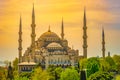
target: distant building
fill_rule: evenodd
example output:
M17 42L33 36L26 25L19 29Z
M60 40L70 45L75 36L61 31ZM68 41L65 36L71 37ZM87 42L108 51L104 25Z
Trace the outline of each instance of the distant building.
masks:
M31 37L31 44L27 49L23 55L22 57L22 20L20 16L19 36L19 41L18 39L19 45L19 49L18 47L19 53L19 71L21 72L26 71L30 71L38 64L39 64L43 67L42 68L46 69L47 68L51 65L57 66L61 66L61 67L65 68L69 66L76 66L80 58L80 57L83 58L83 56L79 56L79 51L71 48L68 45L68 39L67 41L64 37L64 24L62 19L61 28L61 37L60 37L55 33L50 30L50 25L48 31L42 34L38 39L39 40L35 40L36 35L35 32L35 26L36 28L35 19L34 7L33 5L32 18L32 22L31 26L32 30ZM84 28L85 32L84 30L84 36L85 34L84 38L85 42L83 46L85 52L84 57L88 58L87 57L87 41L86 37L87 39L86 30L86 17L84 13L84 22L85 20Z
M108 53L108 57L111 57L111 53L109 51Z

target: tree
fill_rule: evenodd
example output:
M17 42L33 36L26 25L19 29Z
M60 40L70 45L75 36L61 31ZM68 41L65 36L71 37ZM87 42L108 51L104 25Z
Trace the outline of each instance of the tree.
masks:
M13 71L14 80L15 79L19 77L19 74L17 70L15 71Z
M87 67L86 68L87 60L86 58L83 59L81 59L79 63L80 65L80 70L86 69Z
M30 72L23 72L19 74L19 77L25 77L30 79L31 78L31 74L33 73Z
M57 79L59 79L61 74L63 70L63 68L59 67L55 69L55 73L57 73L55 75Z
M117 77L116 75L116 80L120 80L120 75L118 75Z
M110 70L110 64L104 59L100 59L100 71L106 71L106 72Z
M18 70L18 58L15 58L14 62L13 60L13 66L14 70Z
M55 71L56 67L54 65L50 65L47 69L47 71L50 76L50 80L55 80Z
M49 80L50 76L49 75L46 71L47 70L43 70L39 67L35 69L32 74L31 79L34 80Z
M65 72L64 70L61 74L60 80L80 80L79 78L79 74L78 73L75 69L71 68L73 69L68 68L66 70L65 68Z
M116 69L120 74L120 55L115 55L114 54L113 59L116 64Z
M94 57L88 59L86 64L87 72L87 77L88 77L92 74L93 74L98 71L99 71L100 66L100 62L98 58Z
M30 80L26 77L17 77L13 80Z
M0 80L7 80L7 70L2 67L0 67Z
M7 80L13 80L14 78L13 73L13 69L11 65L11 63L10 61L8 69Z
M99 71L91 75L88 79L89 80L112 80L113 78L113 77L110 73L106 72L101 72Z
M111 57L107 57L106 56L105 61L109 63L110 67L110 70L108 71L114 71L116 66L115 62L114 61Z

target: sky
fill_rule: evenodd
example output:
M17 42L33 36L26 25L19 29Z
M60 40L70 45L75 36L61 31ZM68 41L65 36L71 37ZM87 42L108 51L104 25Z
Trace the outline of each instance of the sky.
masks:
M118 54L119 56L120 52L120 24L120 4L119 6L120 1L118 0L0 0L0 61L9 60L14 60L16 56L17 58L18 56L18 39L19 23L20 15L22 16L23 36L23 54L29 45L30 47L31 41L31 36L30 38L31 32L31 21L33 2L35 7L36 25L36 41L40 36L40 35L47 31L48 31L48 26L50 25L51 26L51 30L60 36L61 32L61 24L62 18L63 16L65 32L65 37L68 41L70 47L75 46L72 48L80 50L79 51L80 55L82 55L83 51L82 44L83 46L83 38L82 40L83 32L83 17L84 7L86 8L87 24L88 30L87 28L88 40L88 57L97 56L102 56L102 49L101 51L102 45L102 28L103 26L105 31L106 51L106 57L109 50L111 53L111 55Z

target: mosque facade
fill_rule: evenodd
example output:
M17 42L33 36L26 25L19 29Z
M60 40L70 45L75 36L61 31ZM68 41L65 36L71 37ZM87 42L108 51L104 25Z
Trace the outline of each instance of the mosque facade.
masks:
M35 22L35 18L34 5L33 8L32 12L32 16L31 33L32 31L31 36L31 44L26 50L23 55L22 52L22 20L20 16L19 34L19 41L18 39L19 45L18 50L19 58L19 62L18 67L19 65L19 70L20 72L27 71L31 71L36 65L40 64L42 67L42 68L46 69L47 68L51 65L56 66L62 66L60 67L65 68L69 66L75 66L77 65L80 58L79 53L79 51L72 48L68 46L68 39L67 41L64 37L64 24L62 19L61 28L61 37L59 37L54 31L53 33L51 29L50 31L50 26L48 30L49 31L47 31L41 35L38 39L38 40L35 39L36 35L35 30L36 25ZM85 57L87 57L87 42L86 37L87 39L86 35L87 37L86 30L86 17L85 17L86 15L84 14L84 22L85 26L83 28L85 34L83 38L84 38L84 43L83 48L86 53L85 52ZM83 55L82 57L84 57Z

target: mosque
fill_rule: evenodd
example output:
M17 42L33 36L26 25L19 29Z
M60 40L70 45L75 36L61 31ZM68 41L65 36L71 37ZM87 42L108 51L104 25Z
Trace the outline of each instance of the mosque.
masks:
M86 17L86 13L84 10L83 24L84 22L83 29L83 56L79 56L79 51L71 48L71 47L68 46L68 39L67 41L64 37L65 33L64 35L64 23L62 19L61 28L61 37L59 37L55 32L51 32L53 31L49 29L51 28L49 27L48 31L42 34L38 39L38 40L35 39L36 35L35 30L36 25L35 22L35 15L34 6L33 4L32 16L32 20L31 29L32 27L31 33L32 31L31 36L31 44L26 50L23 55L22 52L22 20L20 16L19 34L19 41L18 39L19 45L18 50L19 58L19 62L18 67L19 65L19 72L32 71L36 65L40 64L44 70L45 69L47 68L51 65L58 66L62 66L60 67L65 68L69 66L76 66L80 58L87 58L87 34Z

